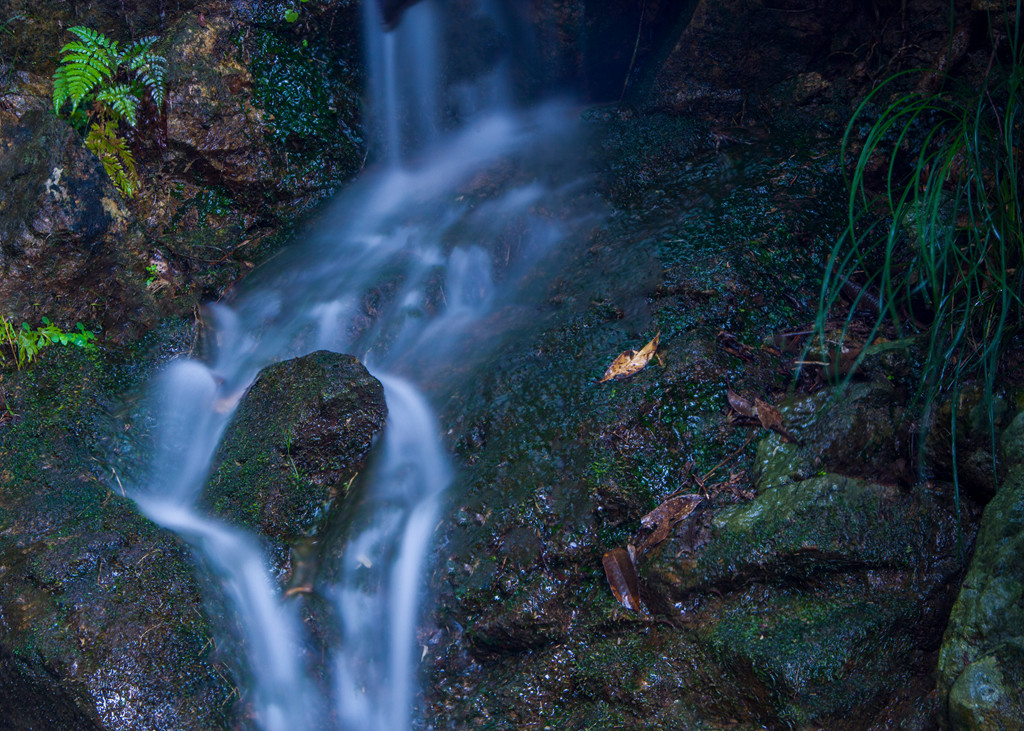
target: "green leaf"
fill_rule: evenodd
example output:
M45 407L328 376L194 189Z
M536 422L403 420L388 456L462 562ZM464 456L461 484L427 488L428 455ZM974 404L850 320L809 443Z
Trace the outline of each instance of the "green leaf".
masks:
M107 104L114 113L115 117L126 122L130 127L135 127L137 122L137 114L140 103L127 84L119 84L102 90L97 94L96 99Z
M286 12L285 16L285 20L289 23L293 23L298 19L299 15L297 11L293 9L291 9Z
M108 175L125 198L133 197L138 188L139 183L134 158L127 146L127 142L108 127L94 123L86 139L86 146L100 159Z

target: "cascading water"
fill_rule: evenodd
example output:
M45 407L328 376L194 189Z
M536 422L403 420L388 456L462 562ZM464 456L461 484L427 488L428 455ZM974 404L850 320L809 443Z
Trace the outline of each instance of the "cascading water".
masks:
M555 183L552 176L566 171L551 159L571 146L572 126L566 108L549 105L518 113L495 101L507 98L492 74L475 93L449 89L465 114L457 125L446 112L439 46L441 15L430 1L411 7L396 31L385 34L374 4L366 12L371 88L383 164L363 175L333 206L320 229L255 275L230 306L211 306L218 349L210 364L185 359L168 366L157 387L158 441L149 474L132 492L145 514L190 542L215 575L243 630L249 682L246 700L259 727L271 731L332 727L396 731L409 727L419 658L414 636L428 546L451 475L435 416L419 384L430 381L469 340L492 335L487 317L509 307L533 267L588 214L559 218L538 213L541 202L549 211L579 197L579 185ZM284 600L256 537L201 513L197 506L220 438L237 403L263 366L317 349L356 353L384 385L389 417L373 468L363 481L361 505L347 537L334 585L315 588L334 605L342 639L320 671L311 672L302 652L306 641L295 598ZM362 305L367 291L389 282L392 294L369 323ZM331 676L329 694L314 677L317 672Z

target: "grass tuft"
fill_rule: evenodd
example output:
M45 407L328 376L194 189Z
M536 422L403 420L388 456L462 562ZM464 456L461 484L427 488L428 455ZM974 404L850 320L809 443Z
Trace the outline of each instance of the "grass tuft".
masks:
M963 84L946 75L936 92L933 84L919 84L916 91L893 93L922 71L906 71L893 75L876 87L854 112L843 139L843 159L851 169L848 227L831 252L820 296L816 333L823 353L841 348L855 317L870 319L869 344L878 337L919 337L924 353L917 399L927 417L940 395L958 392L965 380L981 380L990 409L1001 354L1024 322L1024 250L1022 189L1024 185L1024 47L1021 30L1022 0L1016 0L1016 13L990 14L988 64L980 83ZM825 332L845 306L846 312L838 335Z

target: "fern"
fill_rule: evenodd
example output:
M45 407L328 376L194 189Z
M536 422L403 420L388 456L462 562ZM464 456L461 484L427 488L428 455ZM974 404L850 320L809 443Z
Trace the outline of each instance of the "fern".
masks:
M105 103L118 119L125 121L131 127L135 127L137 123L138 110L140 105L139 99L134 95L126 84L118 84L100 90L95 97L97 101Z
M158 39L154 36L143 38L122 50L117 42L94 30L77 26L68 30L78 39L65 45L61 50L62 57L54 76L54 111L58 114L70 103L68 115L80 130L89 127L86 145L102 162L107 173L124 197L132 198L139 185L134 159L124 138L116 131L121 123L132 128L137 126L143 98L148 95L159 108L165 99L166 59L151 50ZM86 115L80 108L89 110Z
M102 163L107 174L125 199L133 197L139 186L139 182L133 156L128 148L126 140L106 125L94 123L85 141L86 147L93 152Z

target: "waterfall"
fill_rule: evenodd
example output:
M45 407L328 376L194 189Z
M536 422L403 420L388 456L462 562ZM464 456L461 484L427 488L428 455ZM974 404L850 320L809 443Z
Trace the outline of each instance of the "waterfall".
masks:
M432 0L410 7L396 30L385 33L374 2L365 9L371 103L379 161L336 200L320 225L251 277L228 305L209 306L217 347L208 363L184 358L168 366L154 387L158 441L147 476L132 487L132 496L146 515L187 540L219 582L219 599L231 605L243 633L248 682L245 697L258 727L267 731L329 728L400 731L411 726L419 654L415 640L426 558L452 474L435 413L422 386L458 352L482 353L482 341L493 338L491 315L512 308L538 263L593 215L581 204L581 183L566 174L565 156L576 133L570 108L550 103L525 110L511 109L499 66L480 77L477 90L444 81L443 15ZM333 605L342 638L319 671L330 677L329 688L316 681L302 652L307 643L296 598L284 599L255 536L205 514L198 506L219 441L242 395L265 365L322 348L356 354L383 384L390 414L371 469L363 478L362 499L335 571L336 584L314 588ZM393 284L393 293L368 322L361 304L367 292L384 282Z

